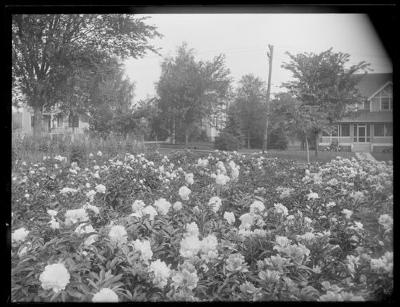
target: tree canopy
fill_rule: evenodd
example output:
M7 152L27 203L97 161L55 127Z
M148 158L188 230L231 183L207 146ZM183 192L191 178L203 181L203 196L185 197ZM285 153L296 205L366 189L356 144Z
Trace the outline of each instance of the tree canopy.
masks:
M221 104L225 104L231 80L229 76L229 71L225 66L225 60L223 55L216 56L212 61L196 61L192 50L188 49L186 43L178 48L177 56L164 59L161 68L161 76L159 81L156 86L157 92L159 98L158 105L165 124L166 129L171 132L172 138L175 139L175 131L179 130L185 132L185 142L187 143L189 137L193 130L200 125L202 121L210 117L218 108Z
M13 81L19 81L22 93L26 96L27 104L35 109L35 116L40 117L43 109L51 107L58 103L68 104L72 96L88 95L80 88L91 82L91 78L96 75L98 65L114 56L123 58L130 57L138 58L144 55L147 51L157 51L149 42L149 39L160 36L155 27L145 24L145 18L138 18L128 14L107 14L103 15L93 14L51 14L31 15L15 14L12 19L12 65ZM41 123L39 119L34 123Z
M339 120L346 114L347 106L359 102L361 98L356 86L362 76L361 72L366 73L368 68L369 64L363 61L357 64L348 66L346 64L351 60L348 54L340 52L333 52L332 48L318 54L312 53L303 53L295 55L288 53L290 59L289 63L285 63L281 66L291 72L294 80L283 84L288 90L300 103L296 111L300 119L296 121L303 126L305 125L314 132L317 145L319 134L323 129L332 123ZM316 145L316 154L319 149Z

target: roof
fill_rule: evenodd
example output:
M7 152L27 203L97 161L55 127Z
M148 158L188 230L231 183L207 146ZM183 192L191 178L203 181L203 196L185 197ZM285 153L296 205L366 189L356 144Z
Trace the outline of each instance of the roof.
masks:
M369 74L365 74L356 86L362 96L369 98L378 90L383 86L389 82L393 82L392 79L393 81L392 73L367 73ZM360 76L360 74L355 74L355 76Z
M389 122L393 122L393 116L392 112L358 112L356 116L354 117L345 117L340 120L340 122Z

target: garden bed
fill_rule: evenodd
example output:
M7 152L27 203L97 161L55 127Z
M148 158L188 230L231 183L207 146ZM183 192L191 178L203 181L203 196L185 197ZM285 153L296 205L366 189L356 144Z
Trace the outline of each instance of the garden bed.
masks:
M49 301L213 301L299 301L388 300L391 296L393 287L392 216L393 196L392 165L384 162L361 161L339 158L326 163L315 162L308 165L299 161L263 157L262 155L219 152L204 154L181 151L166 156L154 153L118 156L110 160L99 153L90 155L86 165L72 164L59 155L34 164L20 161L12 175L12 199L11 298L12 302Z

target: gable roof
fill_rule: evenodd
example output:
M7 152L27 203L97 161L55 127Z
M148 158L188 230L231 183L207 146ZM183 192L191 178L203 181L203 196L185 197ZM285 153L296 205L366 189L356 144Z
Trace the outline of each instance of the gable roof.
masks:
M389 82L392 82L392 73L369 73L365 75L364 75L357 85L356 88L359 90L360 94L366 98L369 98L374 94L386 84Z

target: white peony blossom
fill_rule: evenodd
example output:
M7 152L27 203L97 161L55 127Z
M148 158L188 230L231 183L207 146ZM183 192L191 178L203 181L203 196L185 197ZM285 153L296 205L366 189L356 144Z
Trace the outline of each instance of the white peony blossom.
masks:
M222 203L221 199L218 196L214 196L209 200L208 205L211 206L212 210L215 212L217 212L220 208L222 204Z
M168 279L169 278L171 274L171 270L170 269L166 264L166 263L157 259L158 260L152 262L149 267L149 271L154 273L154 275L153 284L157 287L161 289L162 289L167 285Z
M149 215L151 221L154 220L154 216L158 214L156 210L153 206L150 205L146 207L142 210L143 215Z
M318 199L319 197L317 193L310 191L309 195L308 193L307 195L307 199L309 200L314 199Z
M218 241L215 235L211 234L204 238L201 242L201 258L207 261L214 259L218 257L218 250L217 252Z
M199 158L197 164L198 167L207 167L209 162L207 159L203 159Z
M98 237L98 235L96 234L92 234L94 235L90 235L85 241L84 244L85 246L89 246L95 242L96 242L96 241Z
M111 289L109 288L103 288L93 296L92 301L93 302L118 302L118 298L117 294Z
M264 205L261 201L255 200L250 206L250 213L255 214L260 214L265 210L265 206Z
M158 210L159 213L163 215L166 215L168 212L171 206L170 202L168 202L165 198L161 198L157 200L156 200L154 204L154 205Z
M81 209L75 209L66 211L65 216L65 223L67 226L78 222L85 222L89 220L87 213L84 208L79 208Z
M225 212L223 217L224 217L225 220L227 220L228 224L232 225L235 221L235 216L233 212Z
M135 200L133 204L132 205L132 212L135 212L142 211L145 206L146 206L145 203L141 200Z
M378 223L383 226L385 230L388 230L392 228L393 224L393 220L391 216L387 214L384 214L380 216L378 220Z
M59 192L62 194L71 193L75 193L79 190L75 189L66 187L64 188Z
M133 245L135 250L139 252L140 252L141 258L145 263L149 263L148 262L151 258L153 255L153 253L151 249L150 241L148 240L143 240L136 239L138 240L133 241Z
M106 187L104 185L100 184L95 187L95 188L97 192L98 193L102 193L104 194L106 190Z
M98 151L97 154L98 156L102 156L102 152L100 151Z
M278 214L282 214L283 216L287 216L288 214L288 210L285 206L280 203L276 203L278 204L274 204L275 210L276 213Z
M194 222L193 222L189 224L186 224L186 234L189 236L198 236L199 234L199 229L196 223Z
M240 229L241 228L248 229L252 226L254 222L254 218L251 214L247 213L245 213L239 218L241 221Z
M216 174L215 180L216 184L221 185L222 185L222 186L227 184L230 180L231 179L227 176L223 174L218 174L217 176Z
M80 235L87 233L95 232L95 230L92 226L92 225L88 224L90 225L80 224L75 230L75 232L79 234Z
M96 206L88 204L86 204L82 207L85 209L86 209L90 210L96 214L99 214L100 212L99 208Z
M127 233L123 225L117 225L116 226L112 226L109 232L109 235L111 242L118 244L126 243L127 241Z
M185 173L185 180L188 185L192 185L194 182L194 177L193 173Z
M181 197L182 200L189 200L189 195L191 192L191 190L185 186L182 186L179 190L178 192L180 197Z
M96 191L92 190L91 190L87 192L86 195L89 199L92 203L93 202L95 194L96 194Z
M176 211L180 211L183 207L181 202L179 201L175 202L173 205L173 209Z
M58 212L55 210L48 209L47 212L51 217L55 217L56 216Z
M191 258L197 255L201 248L201 243L197 236L187 236L182 239L180 245L180 255L185 258Z
M341 212L345 215L346 219L350 219L350 218L353 213L353 211L347 209L343 209Z
M28 231L23 227L16 230L12 233L12 241L17 243L21 242L25 240L27 235L29 234L29 231Z
M70 275L64 264L60 263L48 265L45 268L44 272L42 272L39 278L42 288L46 290L51 289L56 293L60 291L65 289L68 284L70 280Z
M49 223L50 224L50 228L54 230L57 229L61 228L60 227L60 226L59 222L54 219L54 217L52 217Z

